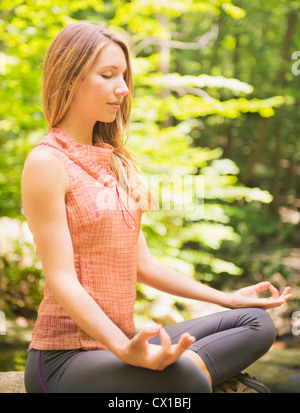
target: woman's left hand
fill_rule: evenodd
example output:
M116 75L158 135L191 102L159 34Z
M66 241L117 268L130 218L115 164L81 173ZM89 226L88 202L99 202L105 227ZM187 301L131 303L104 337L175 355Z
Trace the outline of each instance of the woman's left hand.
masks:
M276 307L281 305L293 297L290 293L291 287L286 287L281 295L280 295L278 291L270 282L266 281L247 287L242 288L233 293L229 294L230 295L230 299L228 307L231 308L254 307L258 307L266 310L267 309ZM260 292L268 290L271 292L271 296L267 298L260 298L258 295Z

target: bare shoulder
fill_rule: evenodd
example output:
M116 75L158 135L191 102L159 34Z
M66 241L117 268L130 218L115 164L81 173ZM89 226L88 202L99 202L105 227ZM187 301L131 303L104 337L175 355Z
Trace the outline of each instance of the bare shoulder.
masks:
M52 151L45 148L39 148L31 151L28 155L25 162L22 174L22 187L26 188L27 183L33 190L36 185L37 189L41 184L45 188L46 186L55 187L58 189L63 189L65 194L68 189L68 177L62 162Z
M52 152L46 148L39 148L30 152L26 159L23 171L21 184L22 206L30 230L33 235L34 241L37 248L37 254L43 264L43 268L47 274L58 268L58 260L59 254L63 253L67 263L72 263L72 245L67 221L66 210L66 201L65 197L67 181L66 173L62 161ZM61 264L62 268L64 264L61 259Z

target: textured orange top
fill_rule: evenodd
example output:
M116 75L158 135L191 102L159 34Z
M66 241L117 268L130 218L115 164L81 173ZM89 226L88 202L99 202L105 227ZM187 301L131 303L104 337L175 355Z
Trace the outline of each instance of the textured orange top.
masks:
M114 149L111 145L104 143L98 143L94 145L86 145L79 143L64 131L60 129L52 129L49 134L40 140L33 150L34 151L44 148L54 153L63 163L69 179L69 189L66 195L65 200L67 219L73 246L75 267L78 278L83 287L93 298L112 321L131 339L135 331L134 318L134 305L136 297L136 245L140 230L142 212L133 199L128 197L126 191L115 181L115 176L110 167L110 161ZM95 340L82 330L77 325L56 301L46 282L43 299L40 305L29 348L50 350L82 348L87 350L98 349L106 349L103 344Z

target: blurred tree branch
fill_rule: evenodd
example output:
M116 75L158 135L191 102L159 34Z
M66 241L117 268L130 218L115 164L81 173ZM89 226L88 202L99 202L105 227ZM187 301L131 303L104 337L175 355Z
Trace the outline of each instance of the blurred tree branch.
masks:
M209 31L202 36L195 42L183 42L174 40L160 39L153 37L155 36L150 36L146 38L139 43L134 47L134 51L136 56L144 49L149 46L159 46L164 48L169 47L167 48L172 48L184 50L197 50L206 47L209 41L216 39L218 36L219 31L219 27L217 23L213 23L210 31Z

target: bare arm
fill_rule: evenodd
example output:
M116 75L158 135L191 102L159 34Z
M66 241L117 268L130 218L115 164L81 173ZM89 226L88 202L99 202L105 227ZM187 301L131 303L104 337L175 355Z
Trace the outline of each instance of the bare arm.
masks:
M29 227L33 235L43 267L47 282L57 301L77 324L81 328L96 340L101 342L118 357L122 360L130 364L156 369L162 369L167 365L175 361L191 343L192 338L188 335L183 336L178 345L172 347L166 334L162 329L147 328L143 330L131 340L114 324L82 286L78 280L74 265L73 248L67 221L65 203L65 195L68 188L68 179L61 161L53 154L45 149L31 153L26 162L22 177L22 200ZM148 338L160 334L163 346L152 346L148 344Z
M244 288L233 293L226 293L207 286L187 277L180 273L159 262L152 257L147 246L145 238L141 230L138 242L138 281L157 289L174 295L186 298L213 303L228 308L232 308L257 306L265 309L278 306L282 304L286 301L291 298L290 289L288 286L280 296L277 290L268 282L262 282L252 286ZM258 293L268 289L270 290L272 297L263 299L257 296Z

